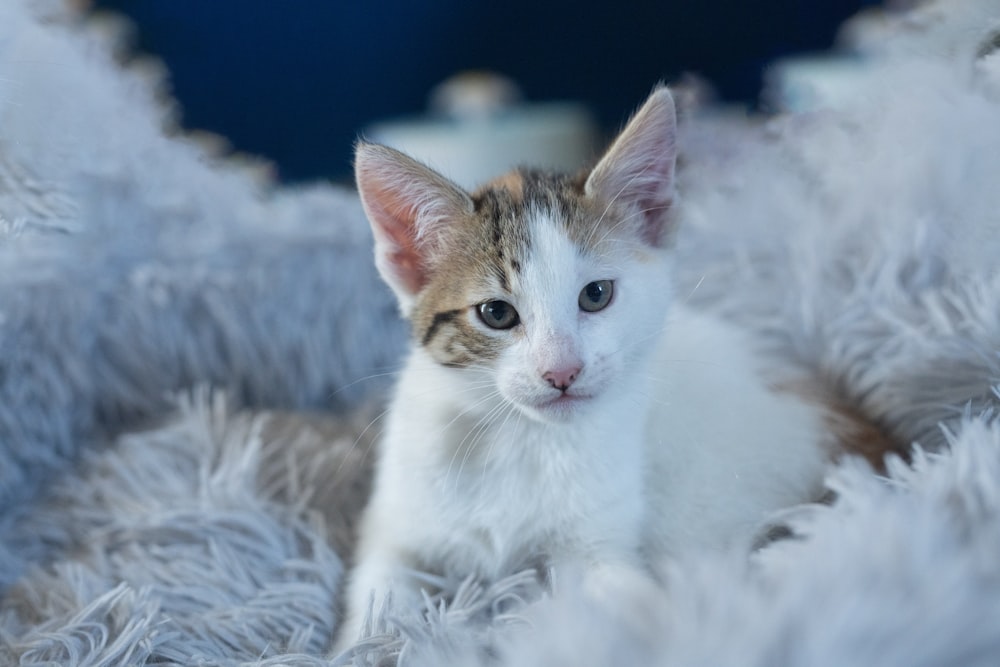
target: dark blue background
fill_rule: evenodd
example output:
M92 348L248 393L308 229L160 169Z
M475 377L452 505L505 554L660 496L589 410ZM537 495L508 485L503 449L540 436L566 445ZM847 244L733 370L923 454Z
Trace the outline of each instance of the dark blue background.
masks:
M429 88L461 69L488 68L509 75L522 86L529 100L573 99L588 102L605 128L613 131L659 79L671 80L686 72L696 72L714 83L722 99L755 103L765 65L783 54L828 49L841 22L872 0L663 0L659 2L590 2L567 0L512 0L490 3L468 0L349 2L338 0L99 0L98 5L126 13L137 23L137 48L162 58L170 70L173 93L182 105L184 126L221 133L238 149L273 159L282 177L289 180L349 176L351 145L361 127L374 120L423 110Z

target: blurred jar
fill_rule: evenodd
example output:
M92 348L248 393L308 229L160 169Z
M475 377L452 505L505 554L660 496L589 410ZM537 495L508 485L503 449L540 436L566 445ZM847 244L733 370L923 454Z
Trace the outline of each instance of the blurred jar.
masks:
M507 78L489 72L464 72L440 84L430 92L430 113L421 117L395 119L372 124L364 130L365 138L400 150L427 164L469 190L519 165L573 172L594 158L598 134L595 121L585 106L574 102L525 103L516 84Z

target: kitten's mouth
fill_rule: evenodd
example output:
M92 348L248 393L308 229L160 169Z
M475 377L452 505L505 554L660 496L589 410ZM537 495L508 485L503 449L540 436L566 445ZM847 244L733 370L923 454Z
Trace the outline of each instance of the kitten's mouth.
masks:
M562 415L567 414L588 402L593 397L587 394L569 393L563 393L551 399L541 402L534 407L542 412L555 415Z

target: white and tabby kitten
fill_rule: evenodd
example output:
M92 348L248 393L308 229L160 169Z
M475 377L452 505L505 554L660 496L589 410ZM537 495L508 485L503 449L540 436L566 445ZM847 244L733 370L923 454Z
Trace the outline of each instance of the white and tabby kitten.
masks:
M356 149L356 181L375 235L377 265L412 325L412 347L390 408L380 449L373 495L363 519L340 643L354 641L374 594L376 612L390 590L395 605L421 605L420 583L410 577L413 569L491 580L538 561L581 567L596 593L640 573L653 571L660 559L689 549L746 547L769 512L818 497L824 465L830 456L823 413L807 403L770 390L748 341L729 325L689 311L675 301L670 276L675 213L675 110L670 92L661 86L645 102L594 169L576 178L520 168L470 194L427 167L394 150L363 142Z

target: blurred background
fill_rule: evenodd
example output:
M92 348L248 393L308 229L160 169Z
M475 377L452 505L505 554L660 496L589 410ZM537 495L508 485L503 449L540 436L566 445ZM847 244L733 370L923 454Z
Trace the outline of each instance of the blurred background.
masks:
M336 0L98 0L95 6L120 12L135 22L135 48L160 58L169 69L172 92L181 105L183 126L222 134L236 150L259 155L273 162L282 181L319 179L350 180L351 146L361 131L370 133L373 122L419 116L426 110L431 89L461 70L489 70L506 76L529 102L574 101L586 110L598 141L613 133L658 80L673 81L690 72L710 81L721 100L756 108L766 66L784 55L826 50L833 44L841 22L865 7L880 4L870 0L713 0L616 3L579 0L512 0L490 3L467 0L340 2Z

